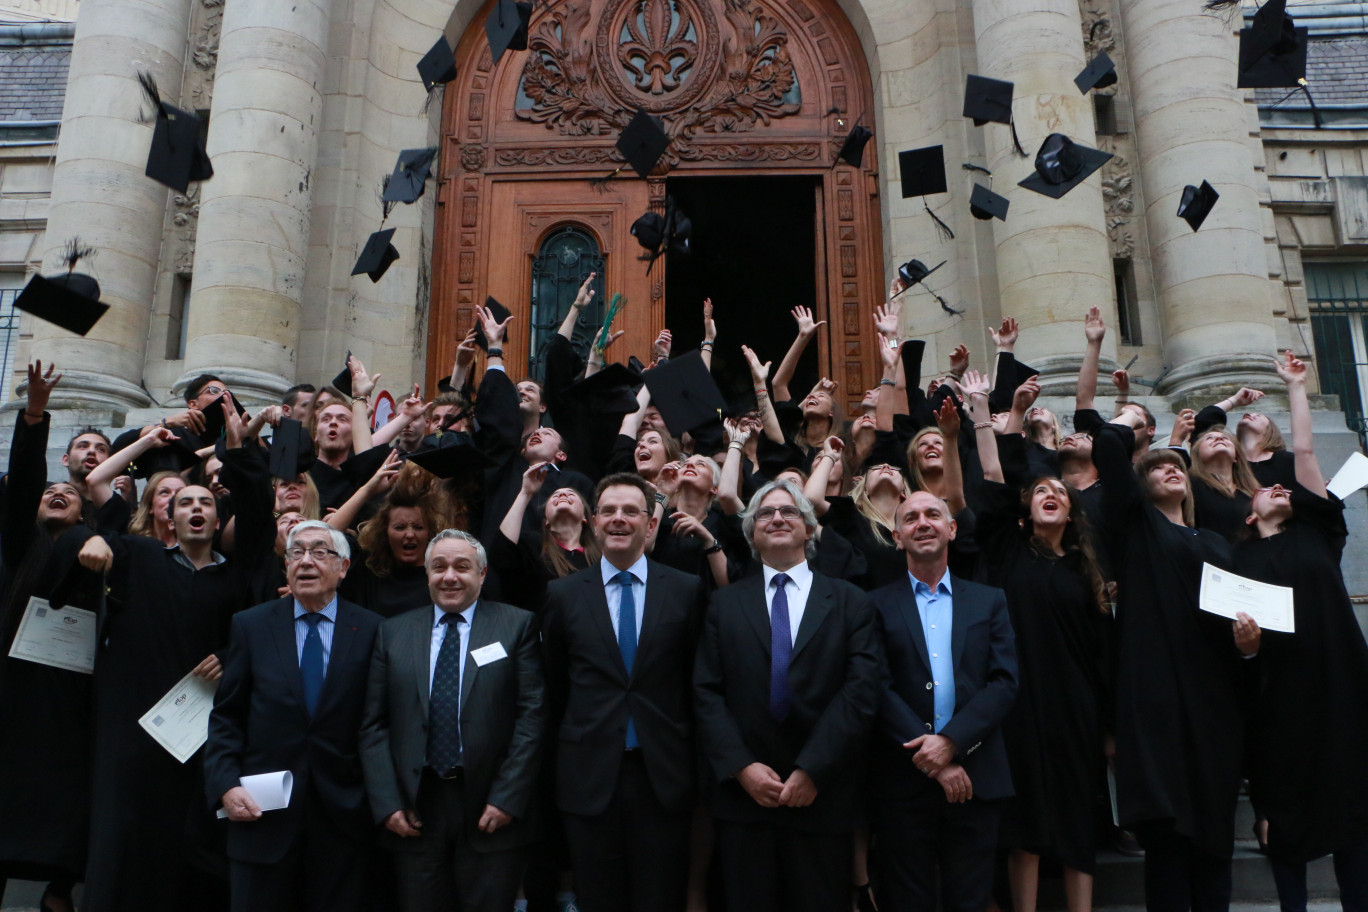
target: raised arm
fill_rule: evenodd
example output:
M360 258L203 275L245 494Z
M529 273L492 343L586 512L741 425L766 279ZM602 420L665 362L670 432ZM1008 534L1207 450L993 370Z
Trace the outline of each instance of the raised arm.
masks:
M557 333L568 341L573 341L573 332L581 312L584 307L591 303L597 291L590 287L596 277L596 273L590 272L580 287L575 300L569 309Z
M1102 342L1105 336L1106 328L1098 308L1094 306L1090 308L1085 318L1085 334L1086 344L1077 385L1075 410L1094 409Z
M1012 399L1010 414L1005 431L1008 434L1022 434L1024 430L1025 416L1038 397L1041 389L1037 377L1033 376L1017 387Z
M649 389L643 384L636 394L638 406L636 411L624 416L621 423L619 435L629 437L635 441L646 411L651 401L651 395Z
M758 408L766 438L777 444L784 444L784 436L777 415L774 410L766 384L772 362L761 364L757 355L747 346L743 345L741 349L749 367Z
M807 308L799 306L793 309L792 314L798 326L798 333L781 363L773 378L772 390L774 401L784 402L791 400L789 385L796 370L799 361L806 347L821 326L826 325L826 321L814 322L811 311Z
M994 431L992 427L989 399L989 385L987 376L971 370L966 372L962 385L966 400L968 413L973 423L979 461L985 480L1003 483L1004 477ZM947 460L947 474L949 465Z
M419 393L420 386L415 382L411 395L405 399L390 421L372 434L372 446L386 445L398 437L401 432L415 419L423 414L424 404Z
M388 491L402 467L400 455L397 451L391 451L376 472L341 505L323 520L327 525L339 531L345 531L352 527L353 522L366 503Z
M1327 493L1325 482L1317 459L1314 453L1310 409L1305 386L1308 368L1288 350L1283 361L1276 365L1277 373L1287 386L1290 406L1295 473L1297 482L1316 496L1325 497Z
M743 511L745 505L740 493L741 468L745 458L745 444L753 432L753 425L747 425L736 419L724 419L723 424L727 442L727 450L717 491L718 504L726 515L736 515Z
M369 398L382 374L369 375L360 359L350 354L347 363L351 372L352 384L352 448L354 453L361 453L373 447L370 427Z
M523 474L520 489L499 527L500 534L511 543L516 545L520 539L525 512L535 495L540 491L550 463L546 462L538 462L527 469Z
M713 305L710 298L706 298L703 303L703 321L704 337L700 347L700 353L705 367L711 370L717 330L713 317Z
M901 371L900 349L896 345L891 347L881 338L880 347L880 355L883 369L879 385L875 411L875 426L880 431L893 431L894 417L901 397L901 405L906 408L906 393L905 386L899 390L899 378ZM876 314L876 325L880 315Z
M465 386L473 365L477 347L476 343L477 333L473 324L458 346L452 371L449 378L449 384L454 391L461 391Z
M172 431L167 428L158 426L123 449L111 454L109 458L92 470L86 479L88 494L93 504L97 507L103 506L114 493L112 487L114 480L124 473L131 464L151 450L177 443L177 439Z
M966 505L962 464L960 458L958 448L961 421L956 402L954 397L946 397L936 413L936 421L944 443L943 464L943 474L945 497L953 515L960 513Z
M822 451L814 461L810 475L804 489L804 493L813 504L814 510L819 517L825 514L829 506L826 492L832 466L840 457L845 443L838 437L832 436L823 441Z

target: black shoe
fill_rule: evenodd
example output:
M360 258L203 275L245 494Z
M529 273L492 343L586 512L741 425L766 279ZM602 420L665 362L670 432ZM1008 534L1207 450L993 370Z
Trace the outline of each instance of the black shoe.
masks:
M862 885L858 885L854 887L856 895L856 906L859 912L876 912L876 908L873 902L870 884L868 883Z

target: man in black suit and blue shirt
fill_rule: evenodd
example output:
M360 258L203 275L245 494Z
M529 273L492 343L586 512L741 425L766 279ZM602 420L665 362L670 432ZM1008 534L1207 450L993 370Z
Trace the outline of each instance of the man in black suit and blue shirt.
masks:
M431 540L424 558L433 608L412 610L385 621L376 639L362 728L362 761L374 819L387 828L383 838L396 856L400 912L508 912L513 906L533 828L531 817L545 730L544 695L536 617L526 610L479 598L488 567L485 549L472 534L446 529Z
M319 521L306 521L292 528L286 545L286 569L291 595L234 615L229 646L208 727L203 769L211 807L221 803L229 818L227 843L232 907L236 912L271 910L360 910L364 905L367 859L373 837L362 778L358 741L371 650L381 617L336 597L337 586L350 564L346 537ZM287 770L293 774L293 791L287 808L263 813L240 780L243 776Z
M594 523L602 560L580 572L552 582L547 589L544 636L548 686L555 721L556 793L570 847L578 905L587 912L680 912L685 904L695 781L691 672L701 610L700 580L644 558L646 538L655 526L653 488L637 474L621 473L605 477L598 485Z
M886 659L883 692L872 758L872 775L875 896L881 912L936 912L937 869L941 887L941 907L947 912L982 912L990 899L1000 800L1014 793L1000 729L1016 698L1018 665L1004 592L952 576L947 569L948 547L957 530L945 500L918 490L898 506L895 536L907 559L908 576L871 594L883 628Z
M714 593L707 611L693 678L700 739L714 786L711 797L727 912L829 912L849 907L854 831L862 817L864 761L879 701L880 646L875 617L865 594L847 582L828 578L810 568L817 520L810 502L791 482L773 482L757 491L743 517L743 529L764 571Z

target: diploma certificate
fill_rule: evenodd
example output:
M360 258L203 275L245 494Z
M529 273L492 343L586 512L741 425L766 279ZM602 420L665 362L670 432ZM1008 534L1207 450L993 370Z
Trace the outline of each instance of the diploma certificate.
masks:
M72 607L55 609L44 599L33 597L28 602L9 653L11 657L85 674L93 674L96 645L97 618L94 612Z
M1199 606L1202 610L1235 620L1237 612L1242 612L1253 618L1262 629L1294 633L1293 589L1251 580L1204 563L1201 585Z
M148 734L181 763L185 763L207 740L207 728L217 682L212 682L191 673L183 678L138 721Z
M262 812L280 809L288 807L292 792L293 782L292 772L287 770L244 776L240 777L240 785L247 790ZM220 808L215 815L221 820L228 817L226 810Z

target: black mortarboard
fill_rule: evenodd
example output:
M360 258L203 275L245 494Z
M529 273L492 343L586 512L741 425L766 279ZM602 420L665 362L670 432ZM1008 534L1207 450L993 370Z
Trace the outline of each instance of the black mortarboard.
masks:
M612 363L593 374L571 385L565 392L567 400L583 403L590 406L594 414L626 415L635 412L638 407L636 393L643 381L639 373L618 363Z
M206 438L203 442L198 438L181 431L174 440L163 446L150 449L134 460L129 469L135 478L145 480L162 471L180 473L198 464L197 447L211 442Z
M1254 14L1250 27L1241 30L1240 36L1237 86L1241 88L1263 88L1296 87L1305 76L1306 70L1308 29L1295 26L1294 20L1286 12L1286 0L1269 0Z
M676 437L717 417L726 403L698 350L673 359L644 373L643 380L651 393L652 401L659 411L670 433Z
M496 65L506 50L522 51L528 47L528 31L532 9L531 3L512 0L496 0L495 5L488 15L485 22L485 31L490 47L491 58Z
M360 487L370 480L381 467L392 451L388 444L379 444L347 458L339 468L352 483Z
M395 202L411 204L417 201L423 194L433 161L437 153L437 146L420 149L410 149L401 151L396 166L382 195L382 202Z
M100 289L98 282L87 274L71 272L51 277L34 275L14 302L16 308L78 335L85 336L110 307L99 301Z
M1194 232L1199 229L1219 198L1219 194L1205 179L1199 187L1188 185L1183 190L1177 215L1187 221Z
M348 396L352 396L352 375L350 367L350 361L353 354L348 349L344 362L343 368L333 379L331 386Z
M947 184L945 172L943 146L937 145L923 148L902 151L898 153L902 198L947 192Z
M490 310L494 319L495 323L501 323L512 315L510 311L496 299L491 296L487 296L484 307ZM483 328L483 322L477 319L476 324L476 345L483 350L488 350L488 341Z
M1105 88L1117 83L1118 79L1114 63L1105 51L1100 51L1076 77L1074 81L1080 92L1085 94L1095 88Z
M976 218L982 220L994 218L1005 221L1010 202L1007 198L980 184L975 184L971 193L970 202L970 212Z
M944 265L946 261L942 261L935 267L929 269L920 260L914 259L903 264L898 267L898 274L908 288L919 283Z
M665 221L662 215L654 211L648 211L633 222L630 232L644 249L653 253L658 251L664 239L665 231Z
M222 409L222 403L226 396L239 416L245 414L245 409L230 392L225 392L203 408L202 412L204 416L204 430L197 435L205 446L216 441L223 436L225 428L225 421Z
M206 180L214 176L201 133L203 122L197 114L180 109L162 100L155 79L147 72L138 72L138 78L146 96L154 108L154 132L145 170L147 176L181 193L186 191L190 182Z
M981 126L988 122L1010 124L1012 120L1012 106L1014 83L971 74L967 78L962 115L973 119L976 126Z
M857 168L862 167L863 155L864 148L874 135L872 130L860 124L856 124L846 137L838 154L838 158Z
M289 418L282 418L274 430L269 449L269 472L273 477L285 479L295 479L300 473L308 471L317 459L306 427L299 421Z
M1052 133L1044 140L1035 160L1035 172L1019 182L1020 186L1057 199L1063 196L1112 158L1112 154L1075 143L1062 133Z
M1003 361L1011 357L1011 376L1002 376L995 384L994 388L990 391L989 402L990 411L995 413L1009 410L1017 388L1028 380L1039 375L1038 370L1017 360L1008 353L999 355L998 369L1002 369Z
M428 52L420 60L417 69L427 91L431 91L438 85L449 83L457 77L456 61L451 46L443 33Z
M647 177L671 142L659 120L642 109L638 109L632 119L623 130L616 144L616 148L626 161L643 179Z
M668 252L683 255L691 253L691 220L675 206L672 198L667 197L664 217L652 211L645 213L634 222L630 230L649 255L643 257L648 263L648 274L658 256Z
M494 461L475 446L470 435L464 432L446 432L440 438L431 436L424 439L422 448L403 457L441 479L450 479L462 474L475 472L494 466Z
M378 282L393 263L400 258L400 254L390 241L397 229L389 228L371 233L351 273L353 277L365 272L374 284Z
M793 443L774 444L761 434L757 449L760 474L771 480L787 469L796 469L807 474L811 468L810 462L802 451Z

